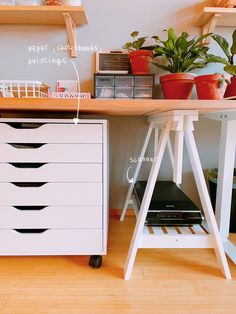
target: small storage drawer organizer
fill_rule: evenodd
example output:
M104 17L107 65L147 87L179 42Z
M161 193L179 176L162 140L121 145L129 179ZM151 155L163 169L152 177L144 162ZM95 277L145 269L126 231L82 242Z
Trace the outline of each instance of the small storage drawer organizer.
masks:
M21 119L0 119L0 251L0 255L105 255L107 248L108 211L107 170L107 122L103 120L80 120L79 124L75 125L72 120L43 120Z
M95 74L94 79L94 84L95 98L138 98L153 98L154 75L115 75Z

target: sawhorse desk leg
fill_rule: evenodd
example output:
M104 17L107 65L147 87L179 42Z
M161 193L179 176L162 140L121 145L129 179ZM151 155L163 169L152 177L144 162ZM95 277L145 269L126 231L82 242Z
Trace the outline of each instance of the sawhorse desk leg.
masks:
M139 172L141 168L143 158L147 149L148 145L153 129L153 123L150 123L145 139L141 152L140 156L139 156L137 165L133 179L129 187L125 202L122 212L120 220L123 221L126 214L127 208L131 201L131 197L134 187L135 183L136 183Z
M232 190L234 167L235 156L236 142L236 111L234 110L221 112L212 112L204 114L203 116L210 119L217 120L221 122L221 133L219 154L218 169L217 191L216 196L216 205L215 210L216 214L216 218L220 232L224 247L226 253L236 265L236 247L228 238L229 234L230 218L231 208Z
M156 155L153 162L149 176L146 188L130 246L125 266L124 273L126 280L130 279L138 248L210 248L214 248L220 268L227 279L230 279L231 277L221 240L214 215L202 169L193 134L193 121L197 121L198 113L195 111L175 111L168 113L156 116L150 118L151 124L151 128L155 127L155 123L159 123L163 120L164 124L158 144ZM200 197L204 212L208 224L209 234L200 234L184 236L178 235L169 236L149 235L143 235L143 231L146 217L158 175L161 163L171 130L185 132L180 134L180 137L176 139L175 156L175 161L177 169L175 169L174 174L176 181L180 181L180 172L178 166L182 170L182 154L183 136L185 139L186 145ZM136 166L135 179L127 194L130 198L141 167L141 163ZM151 134L148 133L141 154L144 156ZM127 197L125 205L131 199Z

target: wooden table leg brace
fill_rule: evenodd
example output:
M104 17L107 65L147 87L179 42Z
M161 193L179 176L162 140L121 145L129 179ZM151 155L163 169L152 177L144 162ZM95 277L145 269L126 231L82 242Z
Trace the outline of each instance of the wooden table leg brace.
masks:
M134 232L132 238L124 270L124 276L126 280L130 279L138 248L214 248L220 269L227 279L231 279L230 272L217 226L202 169L193 133L193 121L198 120L198 112L194 110L178 110L156 115L158 116L151 116L149 120L150 124L135 173L133 183L130 184L121 219L124 218L128 204L132 202L132 192L140 170L142 163L153 129L162 127L156 150L155 156L148 179L146 188L139 212ZM172 228L166 227L168 234L161 233L161 228L153 227L154 232L150 235L145 225L145 221L147 213L151 200L166 146L168 142L171 130L176 132L173 163L174 163L173 181L177 184L181 184L182 172L183 138L185 140L186 146L203 209L208 226L209 233L203 230L200 226L195 227L191 233L187 227L179 227L183 234L175 233Z

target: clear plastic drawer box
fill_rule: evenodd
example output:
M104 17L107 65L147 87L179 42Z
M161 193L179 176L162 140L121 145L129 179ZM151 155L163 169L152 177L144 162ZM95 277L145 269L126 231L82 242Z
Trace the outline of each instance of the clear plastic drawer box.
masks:
M124 75L116 74L110 75L112 74L94 74L94 90L95 98L113 98L128 99L139 98L148 99L153 98L154 79L154 75L134 75L130 74Z

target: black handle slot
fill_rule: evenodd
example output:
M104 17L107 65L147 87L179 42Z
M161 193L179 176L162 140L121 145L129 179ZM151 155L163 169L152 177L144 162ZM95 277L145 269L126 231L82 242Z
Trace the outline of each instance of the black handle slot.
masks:
M12 229L19 233L26 234L36 234L43 233L49 229Z
M39 168L45 165L47 163L9 163L13 166L17 168Z
M39 211L42 210L48 206L13 206L15 209L23 211L27 211L28 209L28 211L35 210Z
M46 144L44 143L7 143L10 145L15 148L20 149L36 149L41 147Z
M21 122L8 122L10 123L6 123L13 128L18 129L36 129L42 126L44 124L42 123L37 123Z
M10 183L18 187L40 187L46 184L48 182L12 182Z

